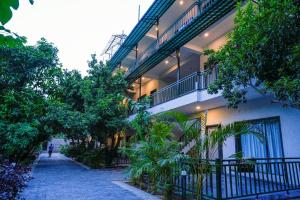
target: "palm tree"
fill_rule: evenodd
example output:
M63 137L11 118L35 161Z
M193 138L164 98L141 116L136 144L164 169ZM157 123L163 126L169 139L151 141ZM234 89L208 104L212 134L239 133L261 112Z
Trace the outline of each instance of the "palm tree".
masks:
M195 150L194 151L197 157L196 158L187 157L186 162L188 166L186 166L189 170L193 170L193 173L197 174L196 198L201 199L202 184L204 180L205 176L204 176L208 171L212 169L208 159L212 157L217 151L219 146L224 144L228 138L242 135L251 134L256 136L260 141L264 142L264 135L258 130L253 129L248 123L244 121L240 122L236 122L229 124L225 125L221 125L209 134L203 131L203 127L206 127L206 118L207 113L203 113L201 117L200 121L191 121L187 116L182 113L176 112L169 112L162 115L161 118L167 121L172 124L177 124L173 126L178 126L182 132L185 139L184 145L186 145L190 142L195 140L194 145L191 150ZM240 155L243 153L240 152L232 156ZM206 156L206 159L198 159Z
M128 156L131 162L129 169L129 175L134 181L136 180L140 181L143 177L144 174L147 174L150 180L151 188L152 191L156 191L159 186L163 188L165 199L171 199L172 191L173 187L172 180L172 173L175 166L184 156L180 153L180 145L178 141L174 139L172 132L173 127L169 124L162 121L155 121L152 126L149 133L145 139L132 144L129 148L125 149L124 151Z
M129 148L125 149L124 151L128 156L131 162L129 169L129 174L132 179L140 181L144 174L147 174L150 180L152 190L156 191L159 185L163 187L166 199L172 199L173 181L174 176L179 176L179 172L177 167L178 163L187 164L186 166L191 170L198 175L197 182L196 195L197 199L201 199L202 184L206 173L212 168L208 161L209 160L199 159L204 153L209 152L210 154L214 154L220 144L224 144L229 137L246 134L255 134L259 139L263 140L262 134L254 130L245 122L238 122L226 125L220 126L210 134L203 133L203 129L206 125L206 114L201 121L191 121L187 116L182 113L176 112L169 112L163 114L151 117L151 126L146 128L150 131L144 137L138 141L134 141ZM182 154L182 146L180 142L176 140L174 133L173 133L175 129L179 129L183 134L185 138L185 145L192 140L196 141L193 148L197 157L196 159Z

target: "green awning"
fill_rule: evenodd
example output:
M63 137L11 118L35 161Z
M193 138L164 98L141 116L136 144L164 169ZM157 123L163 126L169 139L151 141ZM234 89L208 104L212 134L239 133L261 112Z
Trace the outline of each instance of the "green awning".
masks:
M161 17L176 0L155 0L154 2L147 11L138 23L131 32L124 42L113 56L109 62L109 65L111 69L115 69L118 64L126 57L135 46L146 34L156 22L157 19Z

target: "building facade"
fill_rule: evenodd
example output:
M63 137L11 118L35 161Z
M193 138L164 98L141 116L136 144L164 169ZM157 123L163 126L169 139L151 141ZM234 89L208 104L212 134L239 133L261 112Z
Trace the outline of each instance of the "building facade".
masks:
M234 29L234 20L236 13L236 1L230 0L156 0L141 19L110 61L110 66L114 69L119 68L125 70L127 79L131 82L134 89L134 99L137 100L147 96L151 97L151 105L148 110L152 115L167 111L179 111L187 114L192 119L197 119L201 113L207 111L207 132L218 126L240 121L247 121L264 133L266 142L262 142L253 136L247 135L228 139L216 155L208 159L228 159L231 155L241 151L244 158L274 159L279 158L295 158L300 157L300 110L293 108L285 108L278 104L272 103L271 96L263 96L250 88L247 92L248 102L240 105L238 109L228 109L226 100L220 94L208 94L207 89L208 85L217 78L217 70L213 70L207 73L204 64L208 59L203 53L205 49L219 50L227 41L226 35ZM298 162L296 169L295 188L300 187L300 166ZM132 119L136 116L132 114L128 119Z

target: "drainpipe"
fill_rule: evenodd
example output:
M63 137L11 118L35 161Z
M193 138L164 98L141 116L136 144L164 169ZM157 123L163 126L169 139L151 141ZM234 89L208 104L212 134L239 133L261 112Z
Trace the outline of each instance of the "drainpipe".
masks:
M156 32L157 42L159 42L159 20L157 17L156 24Z
M141 98L142 94L142 77L140 77L139 80L139 100Z
M179 82L181 78L181 73L180 66L181 68L180 63L180 49L178 49L176 50L177 66L176 76L177 88L177 94L180 95L180 86Z
M136 62L137 64L138 56L138 44L136 44L135 49L135 56Z
M180 69L181 65L180 61L181 63L180 56L180 49L177 49L176 51L177 65L177 73L176 71L177 77L177 81L178 83L181 78L181 72Z

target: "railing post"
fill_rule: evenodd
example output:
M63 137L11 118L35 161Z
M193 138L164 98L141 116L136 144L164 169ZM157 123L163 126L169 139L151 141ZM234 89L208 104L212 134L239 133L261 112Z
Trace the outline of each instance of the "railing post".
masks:
M198 14L200 14L202 9L202 0L197 0L198 6Z
M218 200L222 199L222 163L221 159L216 159L216 190L217 196L216 194L216 199L220 199Z
M289 194L289 187L290 189L289 182L289 177L287 168L287 164L284 158L283 157L282 161L284 168L284 173L283 171L284 175L284 178L285 186L287 194Z
M184 170L182 170L181 173L181 188L182 196L182 200L186 200L186 180L187 172Z

